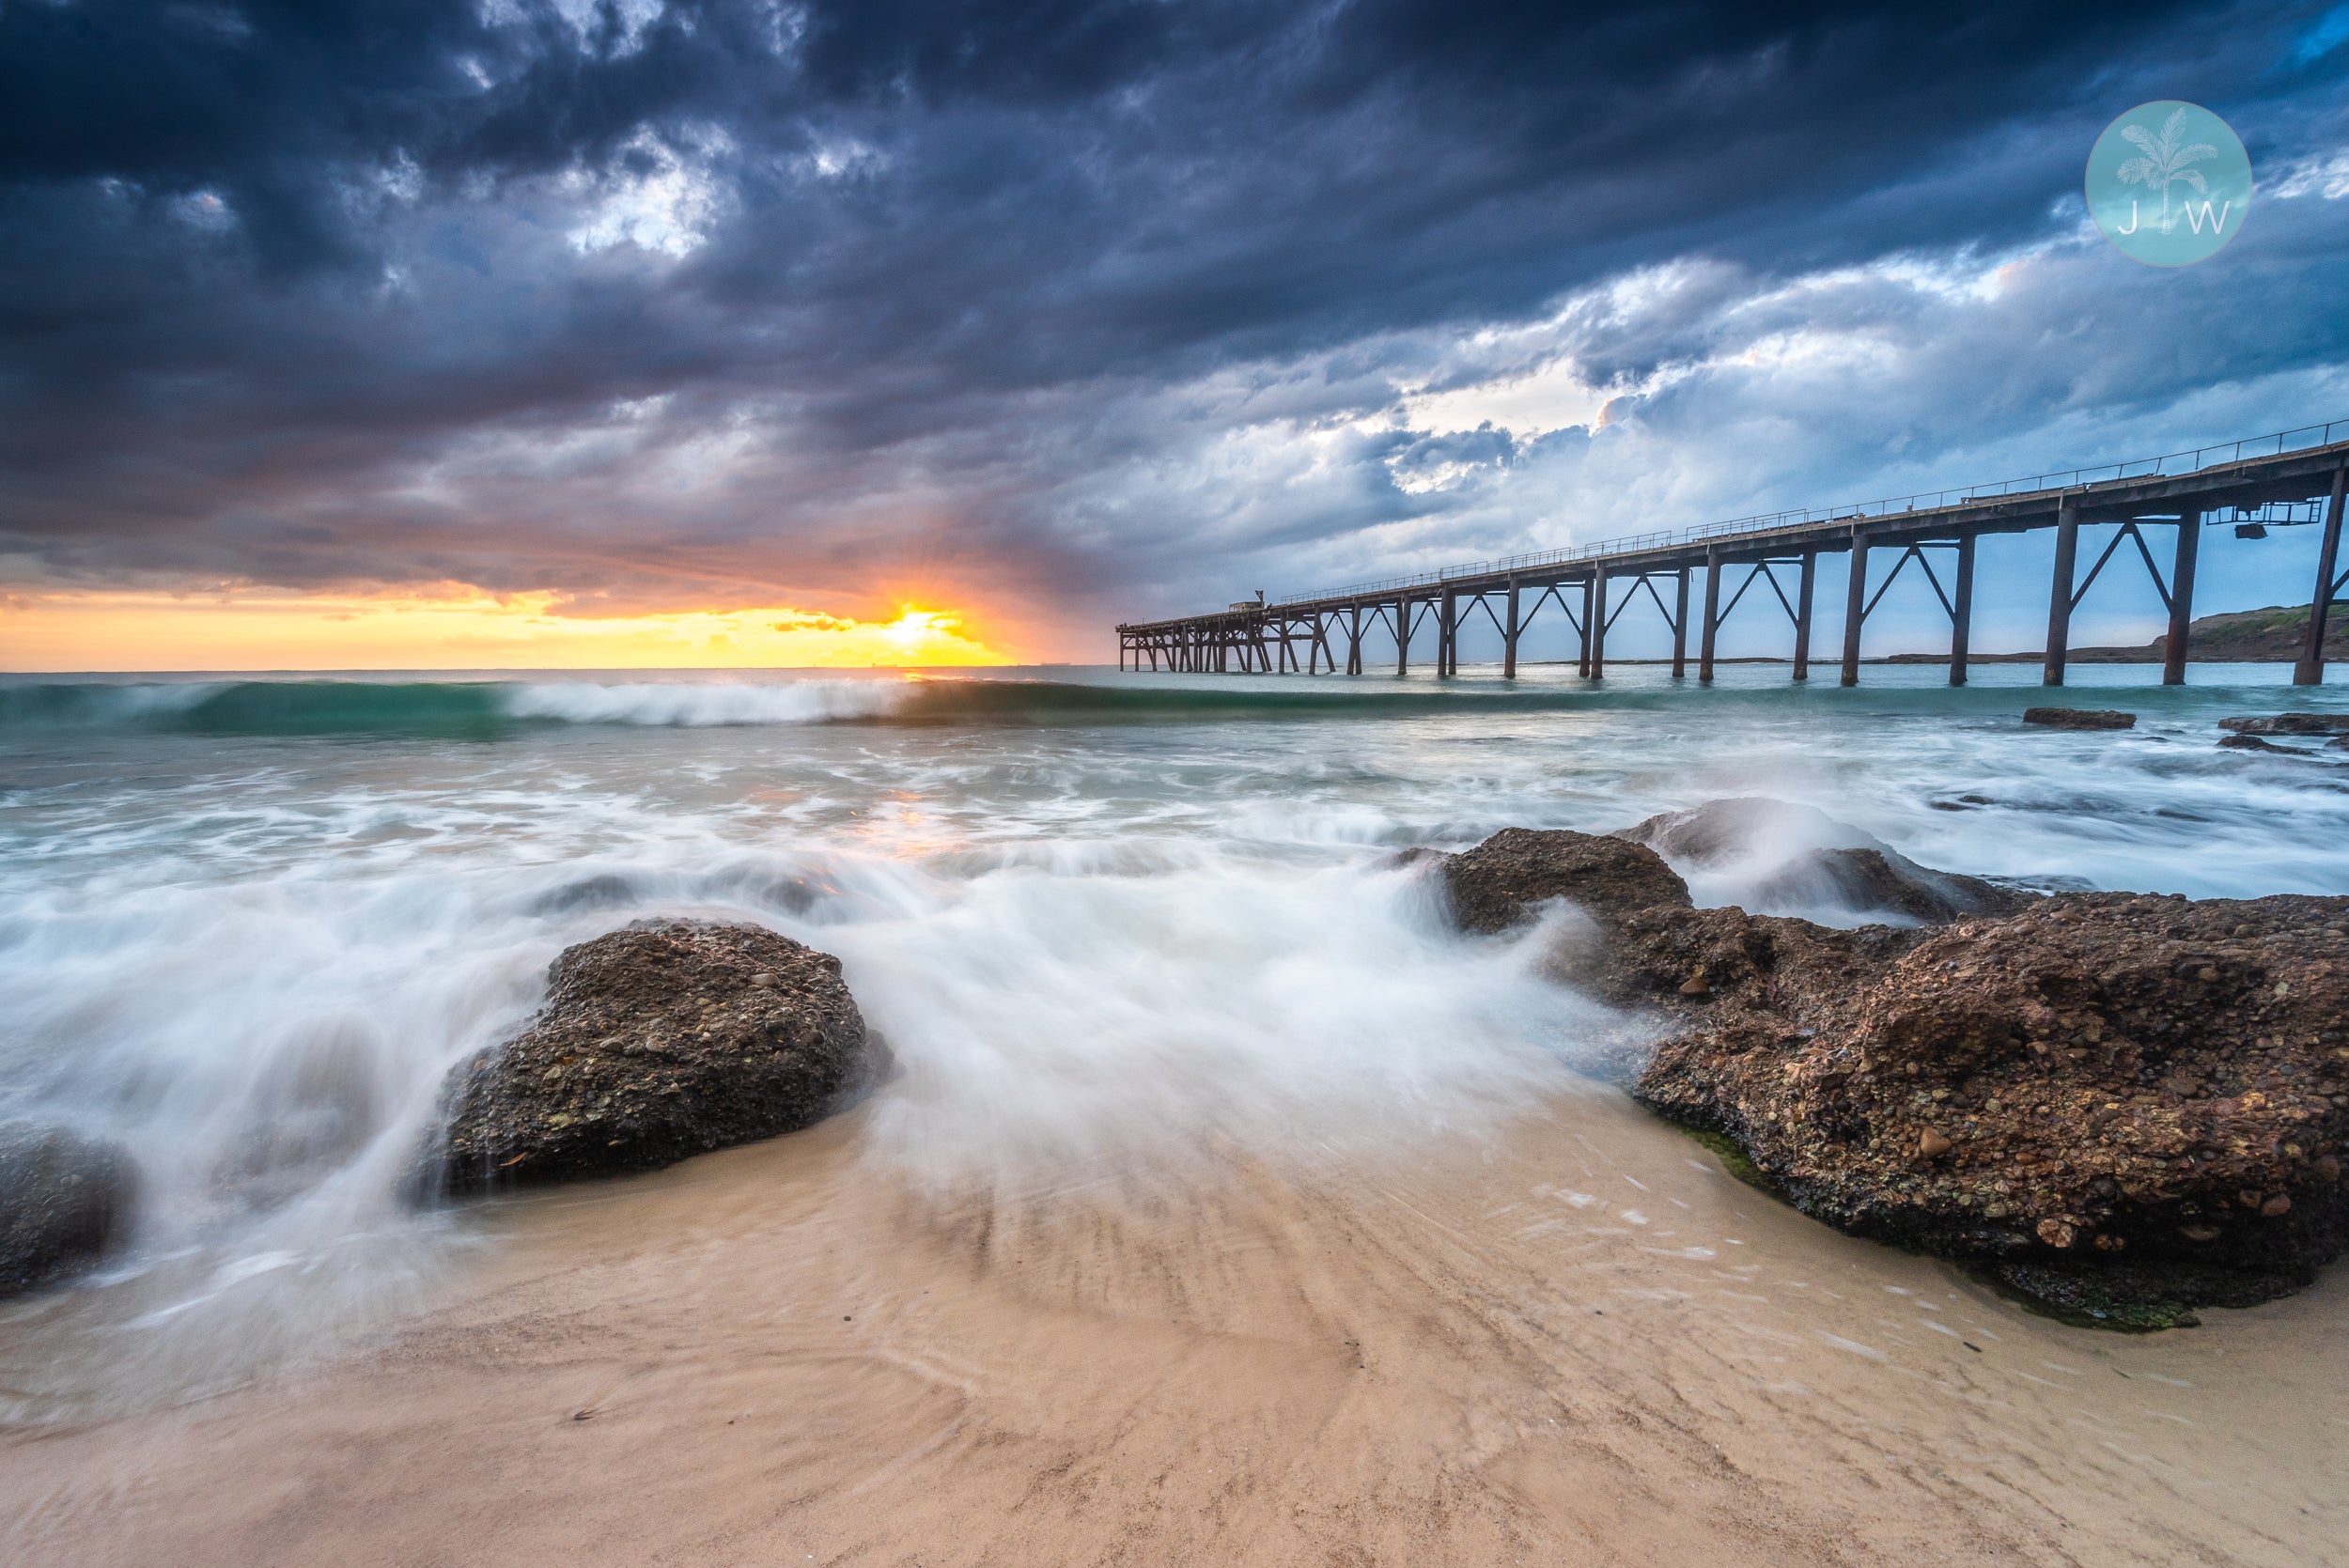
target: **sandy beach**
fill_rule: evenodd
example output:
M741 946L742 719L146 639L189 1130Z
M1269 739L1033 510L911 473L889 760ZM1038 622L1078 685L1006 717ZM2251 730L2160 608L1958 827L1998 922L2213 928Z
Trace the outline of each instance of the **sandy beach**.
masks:
M2317 1563L2340 1560L2349 1499L2337 1391L2349 1382L2349 1286L2337 1273L2303 1296L2155 1337L2091 1332L2024 1314L1949 1266L1836 1235L1730 1178L1703 1148L1599 1089L1562 1095L1484 1139L1402 1144L1386 1153L1103 1163L1021 1190L919 1188L860 1152L868 1112L657 1174L491 1204L472 1220L495 1238L428 1312L298 1371L182 1406L8 1436L0 1479L8 1557L38 1563Z

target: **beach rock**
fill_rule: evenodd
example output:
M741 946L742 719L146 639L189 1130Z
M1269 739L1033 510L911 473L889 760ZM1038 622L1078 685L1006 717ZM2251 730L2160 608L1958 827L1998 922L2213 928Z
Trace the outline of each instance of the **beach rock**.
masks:
M1692 808L1658 814L1612 835L1651 847L1667 860L1710 868L1746 858L1769 842L1794 840L1803 848L1821 845L1875 844L1874 838L1811 807L1760 796L1716 800Z
M2037 706L2026 709L2022 721L2027 724L2072 730L2118 730L2133 728L2137 720L2136 714L2115 710L2086 710L2059 707Z
M866 1079L871 1063L865 1027L835 959L759 926L667 920L641 922L565 950L552 965L547 1002L527 1028L504 1046L459 1065L443 1087L443 1129L420 1163L419 1188L454 1193L664 1166L705 1151L796 1130L823 1118Z
M2012 913L2030 904L2034 896L1972 877L1933 870L1888 849L1854 848L1820 851L1814 859L1818 871L1836 888L1842 902L1854 909L1893 912L1925 924L1941 924L1968 915Z
M2349 736L2349 714L2324 714L2294 711L2271 716L2224 718L2218 721L2218 728L2242 735Z
M2307 757L2310 753L2301 749L2279 744L2253 734L2235 733L2223 736L2217 744L2221 749L2248 751Z
M1689 908L1690 899L1685 883L1654 850L1620 838L1564 831L1513 829L1502 830L1473 848L1444 860L1441 868L1455 918L1465 931L1487 933L1502 931L1532 919L1534 905L1563 897L1603 923L1627 911L1662 906Z
M1552 958L1551 969L1561 977L1617 1007L1684 1012L1773 1007L1779 997L1859 986L1926 935L1921 929L1874 925L1831 928L1795 917L1755 916L1735 908L1692 909L1659 906L1619 913L1604 924L1602 944L1566 944Z
M1798 922L1768 922L1753 978L1720 991L1657 1050L1636 1083L1637 1096L1674 1121L1729 1135L1793 1203L1843 1230L1983 1265L2012 1288L2090 1316L2141 1327L2173 1321L2195 1305L2245 1305L2306 1286L2349 1234L2340 1172L2348 1124L2349 898L2287 895L2243 902L2117 894L2058 894L2018 914L1915 934L1904 948L1800 937Z
M0 1298L17 1295L85 1269L97 1263L126 1231L135 1189L132 1161L120 1146L54 1126L21 1120L0 1126Z
M1749 887L1743 901L1758 908L1810 909L1837 907L1860 914L1890 915L1922 924L1942 924L1964 915L2014 912L2032 897L1980 878L1937 871L1911 861L1868 833L1808 806L1764 798L1735 798L1651 817L1614 835L1646 846L1688 870L1742 875Z
M1548 897L1571 899L1591 920L1562 932L1551 968L1563 978L1661 1025L1662 1042L1632 1066L1634 1094L1671 1120L1734 1139L1764 1177L1803 1210L1841 1229L1982 1265L2011 1288L2064 1311L2129 1327L2189 1321L2194 1306L2249 1304L2304 1287L2349 1241L2349 1202L2341 1187L2349 1107L2349 898L2288 895L2243 901L2068 892L1937 928L1841 927L1724 908L1697 908L1669 866L1607 850L1591 835L1510 830L1442 863L1456 915L1470 930L1505 930ZM1682 850L1704 847L1700 832L1675 836L1641 826Z
M1931 800L1927 803L1933 810L1954 813L1995 805L1999 803L1992 798L1969 793L1948 799Z

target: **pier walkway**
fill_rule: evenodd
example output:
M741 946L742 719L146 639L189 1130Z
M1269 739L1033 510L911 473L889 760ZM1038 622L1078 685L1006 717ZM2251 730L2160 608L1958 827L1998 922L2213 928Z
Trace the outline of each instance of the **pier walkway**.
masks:
M1700 681L1713 678L1718 629L1746 598L1782 609L1792 628L1793 680L1809 678L1818 558L1847 555L1841 681L1857 685L1865 619L1913 562L1951 619L1950 683L1966 683L1977 541L1982 536L2056 530L2044 683L2062 685L2072 614L2108 567L2132 545L2170 613L2164 681L2183 681L2200 538L2206 528L2232 525L2238 536L2259 537L2271 526L2321 525L2307 637L2295 682L2321 683L2326 613L2349 580L2338 562L2349 464L2349 420L2147 459L1858 505L1754 517L1506 558L1334 589L1237 603L1209 613L1117 627L1122 668L1224 673L1364 673L1366 635L1392 645L1395 673L1408 673L1413 644L1431 626L1438 674L1456 674L1460 629L1480 613L1502 637L1502 675L1516 676L1519 640L1537 616L1553 608L1578 634L1579 674L1603 678L1609 629L1644 597L1672 633L1672 675L1688 673L1692 578L1703 574L1696 658ZM2081 529L2119 524L2083 576L2079 570Z

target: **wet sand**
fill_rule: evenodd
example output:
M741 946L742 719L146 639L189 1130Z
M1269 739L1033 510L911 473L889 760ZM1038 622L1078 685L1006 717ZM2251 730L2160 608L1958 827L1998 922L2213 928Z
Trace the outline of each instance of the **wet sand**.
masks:
M2027 1315L1946 1265L1837 1236L1727 1177L1710 1155L1606 1091L1560 1095L1489 1135L1400 1144L1373 1157L1328 1148L1064 1170L1015 1190L926 1190L868 1155L864 1114L646 1177L500 1203L473 1220L493 1239L432 1307L320 1364L179 1406L0 1437L0 1560L39 1564L174 1563L1563 1564L2135 1563L2308 1565L2349 1560L2349 1281L2159 1337L2091 1333Z

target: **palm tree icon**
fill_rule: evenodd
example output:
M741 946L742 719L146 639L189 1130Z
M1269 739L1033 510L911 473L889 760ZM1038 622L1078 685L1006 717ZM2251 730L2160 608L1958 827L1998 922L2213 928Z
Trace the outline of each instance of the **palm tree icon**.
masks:
M2139 183L2161 190L2163 206L2160 228L2167 235L2175 224L2170 209L2170 187L2174 181L2187 183L2196 193L2207 194L2208 185L2201 172L2187 166L2217 154L2218 149L2210 143L2179 144L2187 111L2183 105L2167 117L2158 139L2138 123L2123 128L2121 134L2145 155L2123 162L2115 172L2123 183Z

